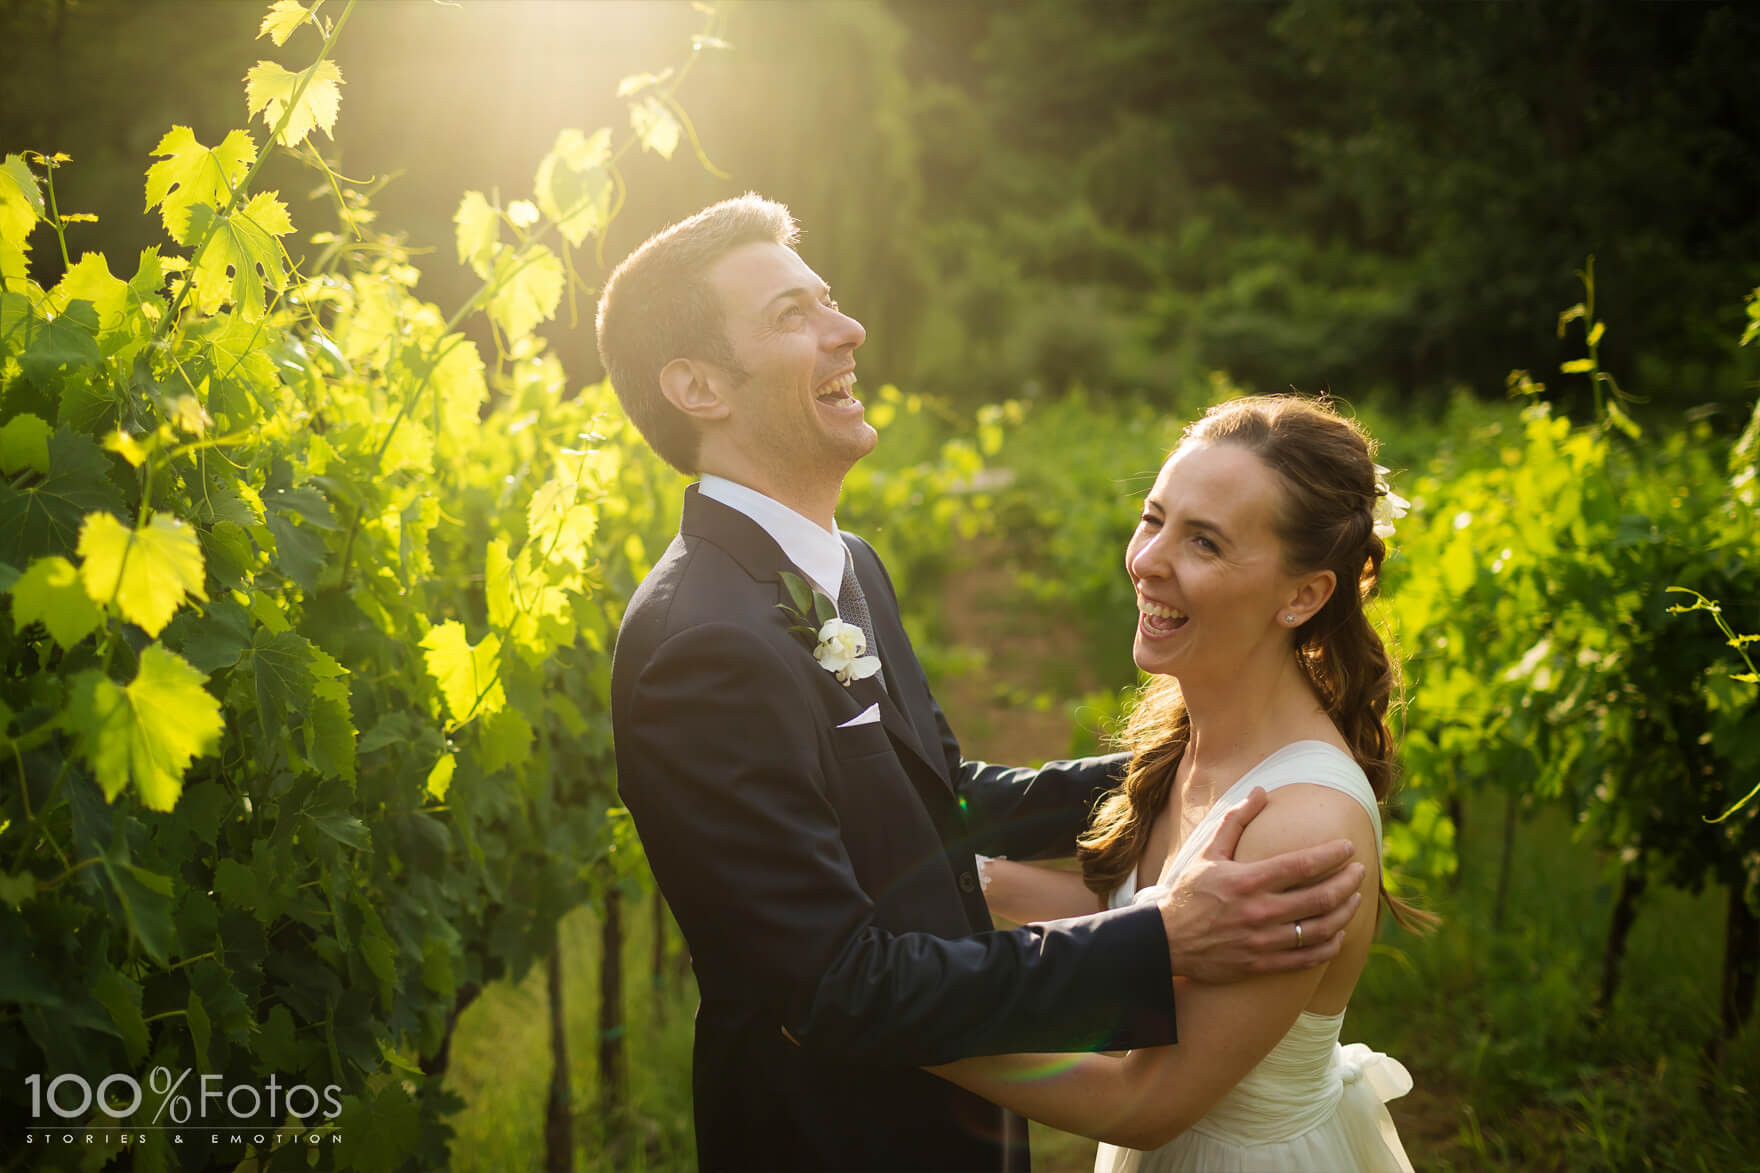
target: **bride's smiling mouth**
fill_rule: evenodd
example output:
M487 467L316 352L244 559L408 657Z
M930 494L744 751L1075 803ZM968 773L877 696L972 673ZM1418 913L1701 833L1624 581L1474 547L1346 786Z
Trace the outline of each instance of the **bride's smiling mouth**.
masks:
M1138 598L1139 620L1139 632L1148 639L1166 638L1187 624L1188 618L1182 611L1157 603L1139 594Z

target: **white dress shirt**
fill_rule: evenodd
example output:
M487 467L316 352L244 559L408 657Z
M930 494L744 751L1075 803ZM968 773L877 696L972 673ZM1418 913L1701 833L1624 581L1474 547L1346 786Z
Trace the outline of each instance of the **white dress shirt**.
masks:
M845 546L835 527L830 532L790 508L754 489L712 474L702 474L699 484L699 493L747 516L775 540L787 559L806 574L813 584L835 604L839 596L844 575Z

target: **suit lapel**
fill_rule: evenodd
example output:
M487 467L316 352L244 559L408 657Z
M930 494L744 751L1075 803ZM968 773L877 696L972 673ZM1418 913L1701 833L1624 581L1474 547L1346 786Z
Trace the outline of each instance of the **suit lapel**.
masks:
M882 722L908 764L910 759L951 794L953 785L939 750L939 735L929 710L929 702L908 641L872 553L859 542L850 544L873 622L878 650L890 685L882 686L875 678L850 682L849 693L859 704L858 710L877 704ZM756 522L739 511L702 495L694 484L686 490L680 529L684 534L713 542L736 560L755 580L778 583L778 602L788 602L787 590L779 582L783 569L806 576L789 562L773 538ZM895 689L901 700L888 693ZM810 646L802 649L810 657Z
M940 749L939 730L933 719L929 695L921 679L914 654L889 591L882 582L876 557L860 544L847 541L865 594L882 665L888 682L884 688L872 680L860 682L879 694L882 718L891 732L951 793L953 785Z

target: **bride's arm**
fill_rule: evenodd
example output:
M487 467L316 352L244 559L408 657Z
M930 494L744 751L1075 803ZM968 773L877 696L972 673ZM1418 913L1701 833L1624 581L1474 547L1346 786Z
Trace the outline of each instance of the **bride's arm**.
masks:
M1049 921L1068 917L1090 915L1103 909L1098 897L1086 887L1079 872L1071 872L996 858L982 863L983 895L992 913L1019 924Z
M1327 966L1220 986L1175 979L1179 1044L1138 1050L1120 1059L1090 1055L1005 1055L962 1060L929 1070L1014 1111L1057 1128L1132 1148L1151 1149L1166 1143L1199 1119L1280 1041L1318 989ZM1368 816L1354 800L1312 785L1281 788L1243 834L1236 858L1250 861L1345 836L1353 841L1359 859L1379 858ZM1379 876L1372 868L1365 873L1362 904L1348 927L1344 957L1361 956L1374 925Z

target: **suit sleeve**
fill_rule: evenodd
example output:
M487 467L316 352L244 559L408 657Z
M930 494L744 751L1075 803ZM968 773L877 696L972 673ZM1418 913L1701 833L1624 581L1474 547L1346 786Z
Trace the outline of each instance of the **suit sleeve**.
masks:
M1121 910L1075 921L955 939L877 929L872 902L854 877L819 762L818 709L768 641L736 625L709 624L676 634L656 648L638 677L616 745L621 793L639 828L651 864L700 962L704 999L733 998L765 1004L803 1047L854 1062L918 1065L1005 1051L1119 1049L1172 1041L1174 1027L1170 965L1159 913L1154 907Z

